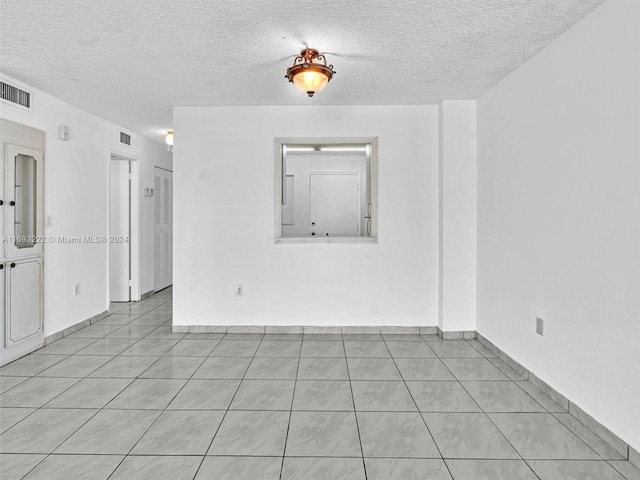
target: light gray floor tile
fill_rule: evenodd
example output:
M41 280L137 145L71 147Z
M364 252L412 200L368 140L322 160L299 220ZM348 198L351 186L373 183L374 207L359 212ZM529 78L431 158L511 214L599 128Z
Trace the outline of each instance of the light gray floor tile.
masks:
M361 334L354 333L350 334L343 334L343 341L355 341L360 342L358 341L377 342L383 342L383 337L379 334Z
M130 323L140 316L140 314L121 314L116 312L95 323L98 324L105 324L120 325L122 326Z
M1 367L0 368L0 376L34 376L68 357L67 355L29 355Z
M179 410L226 410L229 406L240 384L240 380L198 380L190 379L180 391L167 408Z
M146 314L134 320L131 324L134 325L146 325L151 326L155 325L157 326L167 323L171 318L171 314Z
M131 409L135 410L150 409L164 409L169 404L186 382L184 379L139 379L135 380L105 407L109 409Z
M167 305L165 304L152 309L149 313L154 314L172 314L172 307L171 305Z
M31 377L0 377L0 394L4 393L9 390L23 383Z
M121 353L121 355L132 355L155 356L159 356L163 355L174 346L180 340L174 339L150 338L143 338Z
M494 413L489 415L492 420L509 441L525 459L601 459L598 455L581 440L550 414L546 413Z
M403 381L354 381L351 383L356 411L384 411L388 412L397 411L405 411L403 412L417 411L417 408L408 390Z
M440 342L433 342L429 343L430 346L437 355L441 358L483 358L483 355L470 345L464 340L444 340Z
M32 353L35 354L73 354L93 343L97 340L96 339L86 338L79 338L65 337L54 342Z
M455 480L537 480L536 476L525 462L521 460L454 460L448 459L446 462Z
M342 334L303 334L303 341L309 340L314 341L326 341L343 342Z
M183 339L184 340L208 340L212 341L214 340L218 341L216 344L225 337L225 333L187 333Z
M81 380L70 388L46 404L43 408L93 408L98 409L102 408L114 398L131 383L132 379L113 379L91 378L86 378Z
M246 372L251 361L251 358L217 357L208 357L193 376L194 379L242 379Z
M399 342L397 341L406 342L415 342L424 344L425 343L422 337L418 334L381 334L385 342Z
M23 479L26 480L107 480L111 474L122 460L123 456L105 455L50 455Z
M558 420L589 446L605 460L624 460L627 459L607 444L594 433L581 423L574 417L567 413L553 414Z
M129 313L131 314L136 313L141 315L147 313L148 313L157 307L153 305L148 305L136 303L128 305L121 309L116 310L119 313ZM157 312L160 313L166 313L164 312Z
M299 358L302 342L300 341L268 340L263 340L256 352L256 357L292 357Z
M302 345L301 356L304 357L345 357L345 354L343 342L330 342L318 340L309 340L305 339Z
M166 356L161 358L146 370L140 377L142 378L187 379L191 377L204 361L204 357L188 357Z
M111 356L118 355L128 348L138 340L136 339L118 338L120 339L103 338L105 339L99 339L78 352L77 355L107 355Z
M436 354L434 352L425 342L405 341L386 341L387 346L393 358L436 358Z
M450 480L452 479L443 460L439 459L407 459L395 458L391 459L385 458L366 458L365 461L367 472L367 480Z
M0 436L0 449L2 453L51 453L75 431L95 414L96 410L61 409L57 410L49 409L42 409L35 412Z
M101 410L68 439L57 449L55 453L98 454L127 454L162 412L155 410Z
M24 382L5 393L0 396L0 406L5 407L30 407L39 408L79 381L81 379L75 378L46 378L34 377Z
M132 454L177 455L204 455L207 451L224 415L223 411L164 411L131 451Z
M403 380L394 361L390 359L372 358L348 358L349 375L351 380Z
M482 410L459 383L455 381L408 381L407 385L418 407L421 412L479 412Z
M282 457L234 456L208 456L204 460L195 480L274 480L279 480L282 461Z
M211 355L215 357L253 357L255 354L262 340L254 340L250 339L246 340L240 340L228 339L228 336L221 340L212 352Z
M350 341L344 340L344 346L347 357L382 358L389 358L390 354L384 342L380 341L370 342L372 341Z
M339 411L353 411L354 407L350 385L348 381L342 381L320 380L316 381L298 380L295 387L295 393L293 405L293 410Z
M560 460L529 460L528 463L541 480L554 480L558 479L567 480L626 480L618 472L605 461L582 461Z
M245 379L290 379L295 380L298 368L299 358L260 358L256 357L252 361L245 375Z
M289 412L269 411L228 411L209 450L207 455L273 456L283 456L285 443L289 418Z
M23 478L23 476L31 470L46 457L46 455L30 454L0 454L0 478L10 480L18 480Z
M357 415L364 457L437 458L441 457L424 422L419 413L381 412L358 412Z
M264 337L264 333L229 333L225 335L224 340L231 340L250 341L254 340L261 341Z
M396 363L404 380L455 380L454 376L453 376L440 359L428 359L396 359Z
M284 462L281 480L365 480L365 474L362 460L355 458L305 458L285 457Z
M362 457L355 414L351 412L311 412L293 411L291 417L285 456L334 457Z
M155 326L141 325L128 324L113 332L106 336L105 338L128 338L132 339L139 338L143 338L152 332L159 327Z
M498 358L488 358L488 360L509 378L515 381L522 381L527 379L519 373L502 360Z
M305 380L349 380L346 360L343 358L301 358L299 362L299 366L297 378Z
M478 340L467 340L468 343L485 357L488 358L497 358L497 355L479 342Z
M459 381L490 380L510 380L501 371L485 358L465 359L456 359L446 358L442 360L447 367Z
M627 461L609 461L610 465L611 465L628 480L640 480L640 468L636 467Z
M513 382L497 381L474 381L468 382L464 381L462 385L482 408L485 412L546 412L546 410Z
M35 411L35 408L10 408L0 407L0 433L2 433L22 420Z
M302 341L304 335L300 334L294 334L281 333L277 334L265 334L263 338L264 341Z
M67 336L69 337L80 338L101 338L121 328L121 325L117 325L100 323L97 323L83 328Z
M147 335L145 338L149 339L152 338L160 338L182 340L186 335L186 333L178 332L173 332L171 325L163 325L158 327Z
M207 357L219 342L218 340L185 340L183 339L167 352L164 356L178 356Z
M546 409L550 412L555 412L559 413L566 412L566 410L541 391L535 386L531 383L527 381L515 381L516 386L517 385L531 396L535 400Z
M424 413L423 416L444 458L491 459L519 459L518 454L484 413Z
M157 361L159 357L142 356L119 356L114 358L104 365L92 373L89 377L110 378L136 378L156 361Z
M293 380L248 380L244 379L241 384L230 407L231 410L291 410L295 381Z
M128 455L108 480L193 480L202 458L195 456L140 456Z
M39 377L56 377L63 378L84 377L92 373L113 358L109 356L71 356L58 363L38 374Z

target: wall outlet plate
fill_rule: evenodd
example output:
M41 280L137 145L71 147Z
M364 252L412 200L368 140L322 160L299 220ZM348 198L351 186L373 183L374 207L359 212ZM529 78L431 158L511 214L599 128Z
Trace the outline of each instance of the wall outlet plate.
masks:
M536 318L536 333L542 336L544 335L544 320L540 318Z
M73 296L79 296L80 294L80 284L78 283L73 285Z
M237 297L242 297L243 295L243 285L235 285L234 290L236 298Z

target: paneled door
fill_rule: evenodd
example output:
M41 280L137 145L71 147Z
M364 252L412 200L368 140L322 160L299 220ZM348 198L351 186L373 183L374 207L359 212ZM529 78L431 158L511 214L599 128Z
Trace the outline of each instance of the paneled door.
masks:
M154 180L154 290L159 291L171 285L172 283L172 251L173 229L173 218L172 189L173 185L172 172L155 166Z

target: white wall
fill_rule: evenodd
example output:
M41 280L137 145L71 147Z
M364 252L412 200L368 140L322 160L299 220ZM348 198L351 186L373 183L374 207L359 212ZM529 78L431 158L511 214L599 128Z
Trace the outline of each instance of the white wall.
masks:
M179 107L174 109L175 150L174 193L174 325L437 325L438 235L438 112L435 106L415 107L368 106L364 107ZM379 243L370 245L308 245L274 244L274 137L379 137ZM234 297L234 284L244 284L244 298Z
M141 187L153 186L153 165L158 164L171 169L171 157L161 145L133 133L131 148L119 144L119 127L113 124L4 76L6 82L32 90L33 111L29 112L3 103L0 104L0 117L45 131L45 214L53 216L53 227L44 229L47 236L106 236L108 232L108 148L141 158ZM45 336L51 335L108 309L108 244L44 244L45 264ZM144 197L140 191L142 230L141 240L142 260L141 292L153 290L153 199ZM57 140L58 124L67 125L70 129L70 141ZM76 297L72 296L73 283L81 283L81 294Z
M476 117L476 101L442 101L439 108L439 133L440 229L440 266L439 318L438 323L441 330L455 332L476 330L476 302L477 194L476 190L477 178L476 166L477 158Z
M635 0L609 0L478 100L478 331L586 411L635 448L640 450L640 416L637 411L640 388L640 209L640 3ZM535 317L545 319L545 336L535 334Z

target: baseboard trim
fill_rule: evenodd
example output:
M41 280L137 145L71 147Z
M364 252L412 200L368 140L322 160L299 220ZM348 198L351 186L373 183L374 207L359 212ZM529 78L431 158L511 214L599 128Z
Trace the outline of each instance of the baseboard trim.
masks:
M486 348L496 355L506 364L525 378L529 384L530 384L553 400L563 411L569 414L594 434L601 440L612 448L633 465L640 468L640 454L626 442L570 400L560 392L541 379L525 367L516 361L484 336L477 332L477 340Z
M155 295L156 292L153 290L151 290L147 292L142 294L141 296L141 300L143 300L152 296Z
M417 335L432 334L436 334L436 327L416 327L382 326L272 326L214 326L210 325L202 326L193 326L173 325L171 330L175 333L245 333L272 334L303 334L307 335L322 334L412 334Z
M108 309L102 312L77 323L61 331L51 335L45 337L44 344L45 346L51 343L61 339L78 331L79 330L97 322L107 317L109 314Z

